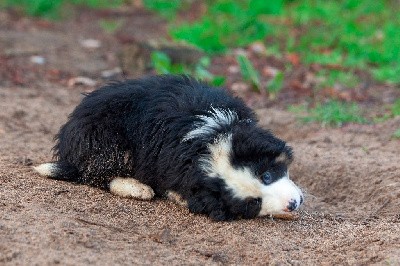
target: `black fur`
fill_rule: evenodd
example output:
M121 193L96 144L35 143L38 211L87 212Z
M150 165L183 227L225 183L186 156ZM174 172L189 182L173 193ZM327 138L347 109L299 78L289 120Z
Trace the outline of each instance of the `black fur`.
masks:
M157 196L161 196L170 190L175 191L188 201L190 212L206 214L216 220L227 220L241 218L251 218L257 216L261 207L261 198L236 199L225 185L223 180L218 178L209 178L199 166L199 159L210 153L206 145L215 141L217 134L232 133L233 151L231 158L232 164L237 166L248 165L258 172L273 165L274 158L284 152L291 158L291 151L282 140L277 139L270 133L258 127L254 113L239 99L218 88L212 88L189 77L165 75L113 83L88 94L75 109L56 137L57 143L54 148L55 154L61 174L52 178L86 184L107 189L111 180L116 177L132 177L153 188ZM211 106L235 111L239 117L233 124L218 127L214 133L182 141L185 135L194 128L199 119L196 115L206 115ZM277 171L287 166L276 164Z

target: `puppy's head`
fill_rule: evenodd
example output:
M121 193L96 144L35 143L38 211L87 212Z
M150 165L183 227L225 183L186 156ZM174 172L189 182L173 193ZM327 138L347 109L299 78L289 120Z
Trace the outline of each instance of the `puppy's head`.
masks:
M250 203L259 202L259 209L258 216L264 216L270 214L280 214L297 210L303 201L303 195L300 189L290 180L288 168L292 160L292 155L291 148L287 146L281 141L266 132L250 132L253 131L262 131L255 129L247 129L241 128L235 132L221 135L216 139L213 143L209 144L210 155L202 159L202 167L208 176L223 180L228 192L231 193L232 198L241 201ZM247 209L247 203L242 206ZM235 200L231 203L239 204Z
M220 181L222 185L220 206L224 205L224 212L229 214L233 217L244 217L248 218L268 215L281 214L297 210L303 201L303 195L301 191L289 178L289 166L292 161L292 150L285 142L277 138L269 132L258 127L255 122L249 120L239 121L234 113L222 112L218 115L232 116L224 119L231 127L221 126L222 119L213 124L214 131L208 130L209 134L213 135L213 139L208 144L209 153L201 159L200 166L204 172L211 180ZM216 116L210 116L206 122L211 125L210 120L216 121ZM224 129L218 132L216 125Z
M250 180L255 191L246 195L249 197L257 197L258 194L261 199L261 208L258 216L263 216L271 214L280 214L297 210L303 202L304 199L303 194L299 188L289 177L289 167L293 159L292 150L285 142L275 137L269 132L254 126L238 125L230 138L229 136L222 142L231 143L231 151L227 150L226 156L230 159L232 169L239 170L250 174L248 176L237 174L237 185L231 192L238 195L243 194L242 198L245 197L247 185L246 181Z

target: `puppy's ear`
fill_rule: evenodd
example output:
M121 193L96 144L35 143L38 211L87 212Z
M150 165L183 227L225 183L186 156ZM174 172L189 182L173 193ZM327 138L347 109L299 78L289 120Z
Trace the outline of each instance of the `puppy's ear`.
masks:
M281 153L285 146L285 142L277 138L270 132L260 128L256 127L246 127L240 126L235 129L233 136L233 148L235 155L248 157L251 156L258 158L261 156L267 156L272 159L277 155Z

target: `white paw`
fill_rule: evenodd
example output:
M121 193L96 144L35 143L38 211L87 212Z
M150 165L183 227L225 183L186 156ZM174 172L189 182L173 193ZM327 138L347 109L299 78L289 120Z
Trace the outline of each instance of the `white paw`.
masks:
M149 186L139 182L138 180L131 178L123 178L117 177L110 182L110 192L116 195L123 197L129 197L144 200L149 200L153 198L155 194L152 188Z

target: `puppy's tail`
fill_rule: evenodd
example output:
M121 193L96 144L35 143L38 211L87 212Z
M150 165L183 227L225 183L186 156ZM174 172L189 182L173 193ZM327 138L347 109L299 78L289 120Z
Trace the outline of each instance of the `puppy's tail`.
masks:
M44 176L54 179L58 180L71 181L76 178L79 173L78 174L78 169L74 166L66 162L62 162L61 161L57 162L45 163L32 168L41 175Z

